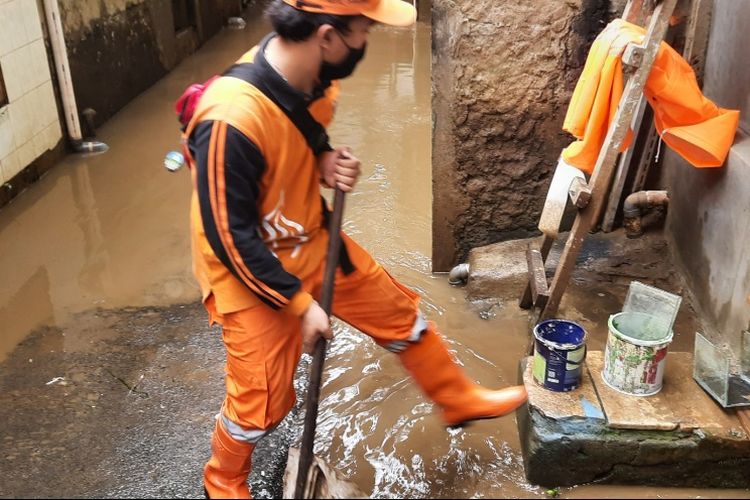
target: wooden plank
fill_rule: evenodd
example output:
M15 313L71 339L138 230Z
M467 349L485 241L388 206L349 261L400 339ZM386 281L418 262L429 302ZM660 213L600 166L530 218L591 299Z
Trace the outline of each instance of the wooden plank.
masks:
M679 422L670 407L663 407L662 400L653 401L655 396L643 397L625 395L610 387L602 378L604 353L600 351L588 351L587 365L593 383L607 418L607 426L616 429L674 431L679 427Z
M645 23L646 13L644 7L644 0L629 0L625 8L623 13L622 18L629 22L639 25L643 25Z
M304 498L326 499L331 498L369 498L369 496L363 493L354 483L347 480L335 470L318 457L314 456L313 461L306 485ZM293 446L288 449L287 463L283 478L283 498L293 498L295 487L300 452L299 448Z
M550 297L540 319L549 319L556 315L565 289L569 281L576 259L586 235L593 226L607 195L612 177L617 156L633 118L634 113L657 52L669 25L669 19L678 0L665 0L656 7L646 37L646 47L641 65L629 80L620 102L612 125L609 129L598 158L589 184L592 189L592 199L590 204L578 214L563 252L550 289Z
M524 372L523 381L528 394L528 406L537 410L546 417L557 420L571 418L588 418L600 420L604 420L605 416L589 373L584 367L581 374L581 384L576 390L568 392L555 392L544 388L536 383L533 377L533 357L529 356L525 360L526 367Z
M713 2L709 0L691 0L690 10L688 17L688 25L685 37L685 45L683 49L683 57L688 61L695 71L698 82L702 84L706 58L710 28L710 20L713 9Z
M585 181L579 177L575 177L571 183L568 194L573 205L580 209L585 208L589 203L591 199L591 189Z
M706 0L690 0L690 4L687 8L687 25L685 33L685 40L682 55L684 59L690 63L699 82L702 82L710 27L710 18L713 7L713 2ZM636 192L645 189L646 183L651 166L659 162L664 145L659 145L659 136L652 121L649 125L649 131L637 169L631 192Z
M531 286L532 304L537 307L543 307L548 297L548 288L543 259L540 251L529 245L527 249L527 259L529 278L529 282Z
M652 163L658 162L661 156L659 141L659 136L652 121L648 124L649 130L647 134L647 138L644 144L643 151L638 163L635 177L630 192L636 192L644 190L649 170Z
M635 137L633 142L627 150L620 155L617 170L610 194L601 229L605 232L611 232L614 226L614 223L623 193L624 187L633 158L635 150ZM648 105L645 96L641 96L632 125L632 129L636 132L641 128L645 111Z
M519 306L524 309L529 309L534 305L532 300L531 285L529 280L526 285L524 292L519 302ZM548 255L551 248L554 243L555 239L545 234L541 244L540 253L543 261L546 261Z
M676 430L689 431L697 429L716 435L733 435L740 439L750 439L743 429L738 417L731 412L724 411L692 378L693 358L691 353L674 352L667 355L662 391L652 396L634 396L621 393L610 387L604 381L601 374L604 367L604 353L600 351L589 351L587 358L587 365L607 420L607 425L612 428L646 430Z

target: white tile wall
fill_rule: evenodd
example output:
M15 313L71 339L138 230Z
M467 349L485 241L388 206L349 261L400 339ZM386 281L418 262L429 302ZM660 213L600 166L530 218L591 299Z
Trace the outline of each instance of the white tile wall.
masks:
M42 30L40 21L42 12L38 10L37 0L16 0L20 3L21 13L21 18L26 33L27 41L37 40L42 38Z
M51 77L50 71L50 67L48 63L46 46L43 39L40 38L29 44L29 56L28 65L31 71L29 87L32 88L37 87L45 82L50 81Z
M51 78L44 41L40 38L21 47L3 56L0 56L0 60L9 100L12 101L29 92Z
M43 12L39 11L36 0L0 0L0 65L8 97L9 104L0 109L0 182L6 182L37 158L58 143L62 134L51 77L48 57L42 30Z
M59 123L59 118L52 81L48 79L37 88L37 97L42 104L39 109L38 121L44 125L38 128L39 131L53 123Z
M17 148L17 152L19 164L18 167L18 171L22 170L25 166L30 164L37 156L35 157L33 140L29 140ZM14 172L13 175L14 175L18 172Z
M9 106L0 109L0 160L11 153L11 151L15 149L14 136L9 110Z
M18 165L18 155L15 151L1 160L0 161L0 165L3 174L4 182L11 180L13 176L21 170Z
M4 29L0 32L0 39L2 39L2 43L0 43L0 47L4 47L3 55L18 48L28 42L26 31L23 19L23 11L25 10L21 3L28 0L12 0L0 5L0 19L2 19Z
M62 132L60 122L57 120L44 129L40 135L45 137L46 145L47 150L54 148L58 143L62 137Z
M11 10L13 7L12 2L6 0L5 4L0 2L0 57L5 55L15 48L14 45L17 41L18 38L12 35L15 25L14 19L11 14Z
M0 57L0 65L2 69L7 94L10 102L13 102L23 95L28 90L30 75L29 53L30 53L29 45L27 44L15 49L4 56Z
M45 133L37 133L30 142L32 143L33 147L34 157L38 157L42 155L48 149L47 144L47 139Z
M54 104L54 95L52 92L51 81L35 88L24 97L27 101L28 107L31 114L32 130L32 135L37 135L49 125L48 116L45 108L50 104L50 98Z
M33 126L32 105L32 94L28 94L10 102L9 106L14 135L14 141L17 147L31 139L34 133Z

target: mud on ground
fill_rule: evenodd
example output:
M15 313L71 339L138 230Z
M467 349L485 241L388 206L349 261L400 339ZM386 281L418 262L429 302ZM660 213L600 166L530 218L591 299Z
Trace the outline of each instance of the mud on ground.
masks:
M209 455L210 436L223 395L224 349L218 327L210 328L200 303L162 308L132 308L91 311L79 314L64 328L40 328L24 340L0 367L0 441L2 445L0 467L5 473L0 486L0 497L120 498L125 497L203 497L202 468ZM296 431L289 420L297 415L298 407L278 430L259 444L251 484L256 498L281 498L281 482L289 444Z

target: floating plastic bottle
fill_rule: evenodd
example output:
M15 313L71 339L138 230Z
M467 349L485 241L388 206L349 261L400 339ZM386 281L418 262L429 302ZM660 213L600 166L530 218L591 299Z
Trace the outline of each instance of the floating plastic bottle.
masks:
M164 167L171 172L175 172L181 169L185 164L185 159L181 152L175 151L171 151L166 154L164 161Z
M246 24L245 20L241 17L231 17L227 20L227 24L230 29L234 29L241 30L245 28Z

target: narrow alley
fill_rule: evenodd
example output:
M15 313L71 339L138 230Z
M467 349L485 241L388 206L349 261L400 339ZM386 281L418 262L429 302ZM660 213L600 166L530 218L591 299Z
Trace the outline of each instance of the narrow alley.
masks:
M210 454L210 437L224 394L224 348L219 327L209 325L191 269L189 219L191 181L188 167L172 173L162 166L166 153L180 148L180 132L173 106L185 87L224 71L270 30L253 1L242 15L247 24L225 27L96 130L96 138L110 146L104 154L69 154L0 210L0 471L0 498L197 498L203 495L202 468ZM468 301L466 289L449 285L446 274L432 272L433 185L448 181L433 174L433 54L429 1L414 27L375 26L369 38L367 55L352 78L343 82L334 122L329 131L332 146L350 145L364 165L359 184L347 199L344 229L395 276L422 296L421 311L448 337L449 346L472 379L496 389L519 383L519 361L525 357L530 333L529 314L518 306L516 289L499 299ZM552 490L527 481L515 414L447 429L393 355L347 324L335 321L323 380L315 454L370 498L750 498L749 490L587 485ZM684 285L677 270L663 256L668 245L659 235L649 235L637 247L601 239L586 247L563 308L590 331L588 350L603 350L607 317L621 304L631 279L649 279L676 290ZM288 450L300 439L310 357L304 356L296 375L297 403L290 416L255 449L250 482L254 498L281 498ZM701 320L688 298L678 317L673 351L690 352ZM636 247L636 263L621 264Z

